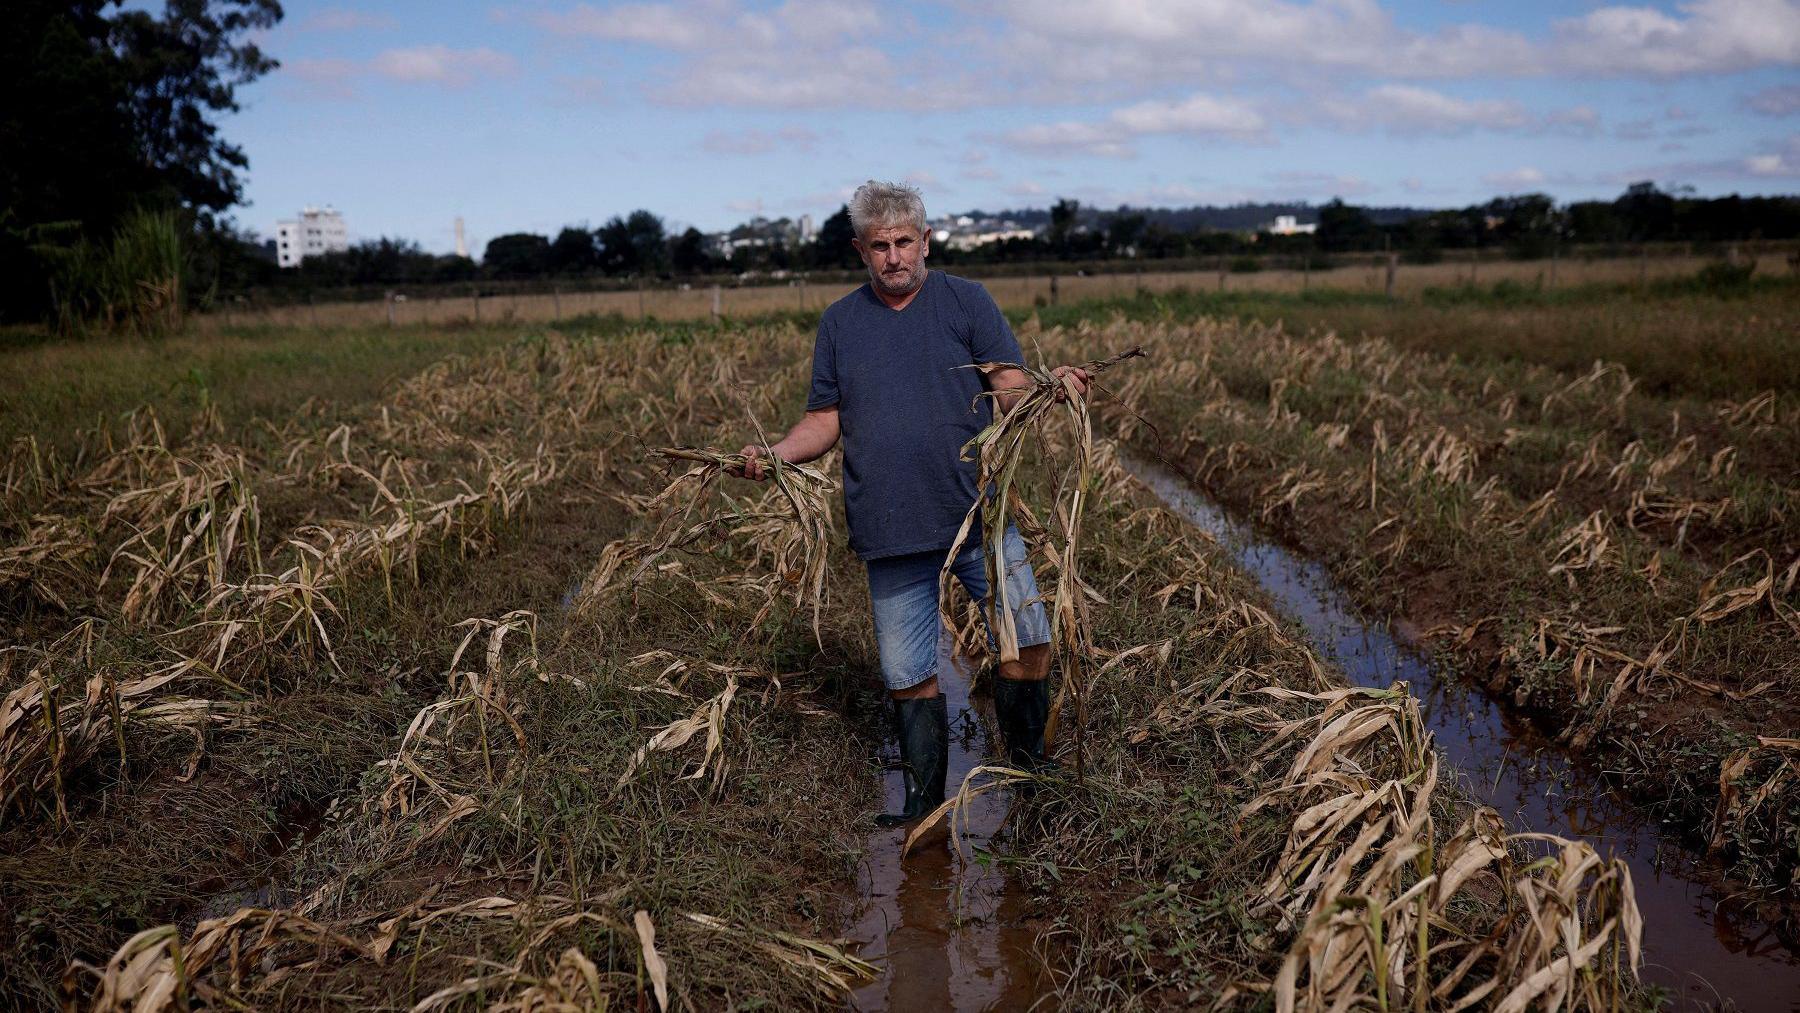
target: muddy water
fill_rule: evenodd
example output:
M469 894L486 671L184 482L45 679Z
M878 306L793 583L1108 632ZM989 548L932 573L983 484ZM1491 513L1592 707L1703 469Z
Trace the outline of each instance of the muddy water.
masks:
M1290 617L1302 623L1320 652L1361 685L1384 686L1403 679L1421 699L1423 714L1446 759L1464 775L1466 789L1512 819L1513 826L1589 840L1603 853L1622 855L1630 865L1644 921L1645 979L1672 991L1676 1010L1727 1008L1784 1013L1800 1012L1800 950L1789 924L1785 933L1705 885L1698 858L1661 829L1655 817L1613 794L1595 769L1583 764L1487 696L1434 669L1422 655L1399 642L1383 628L1364 622L1324 568L1257 536L1251 527L1234 520L1183 480L1148 462L1128 461L1129 469L1173 510L1216 538Z
M908 1013L917 1010L1025 1010L1050 988L1031 949L1035 932L1026 924L1022 893L996 862L983 860L990 842L1001 830L1010 796L998 790L973 801L960 857L945 833L923 839L903 861L899 855L905 832L876 830L871 837L858 888L866 901L846 936L860 944L858 954L882 967L881 976L853 993L853 1008ZM969 696L967 672L939 682L947 701L951 728L948 790L954 793L966 772L995 756L984 719ZM898 769L883 778L888 811L900 809L903 787Z

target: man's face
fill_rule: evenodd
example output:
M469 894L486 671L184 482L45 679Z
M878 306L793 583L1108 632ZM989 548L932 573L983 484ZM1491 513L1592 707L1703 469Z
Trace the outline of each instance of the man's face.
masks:
M917 290L923 283L927 274L924 261L928 253L929 234L922 234L910 225L872 229L867 235L853 240L853 244L868 269L872 283L882 294L892 297L905 296Z

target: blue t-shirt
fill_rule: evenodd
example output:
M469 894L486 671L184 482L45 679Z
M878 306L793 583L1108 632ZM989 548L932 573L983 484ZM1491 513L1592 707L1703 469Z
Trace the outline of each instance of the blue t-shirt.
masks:
M1024 362L1020 347L994 300L979 284L932 270L914 299L899 312L884 305L867 284L829 306L821 320L815 346L808 412L837 404L843 449L843 485L851 548L864 560L949 548L977 494L978 464L958 461L962 446L992 420L990 398L971 404L985 388L980 370L964 367L983 362Z

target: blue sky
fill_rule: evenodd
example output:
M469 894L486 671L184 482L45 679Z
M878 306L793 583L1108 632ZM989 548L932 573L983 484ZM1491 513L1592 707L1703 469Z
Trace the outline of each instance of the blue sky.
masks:
M307 203L342 209L354 239L406 236L437 252L452 249L452 219L464 217L473 252L504 231L546 232L648 207L678 227L725 228L754 214L825 217L865 178L906 178L920 184L932 212L1044 205L1063 195L1101 206L1284 200L1459 206L1497 194L1541 190L1564 200L1612 196L1638 178L1706 193L1800 193L1800 0L1721 0L1628 4L1510 0L973 0L881 6L862 0L440 3L286 3L287 19L260 41L284 66L240 92L244 108L224 128L252 159L239 224L264 233Z

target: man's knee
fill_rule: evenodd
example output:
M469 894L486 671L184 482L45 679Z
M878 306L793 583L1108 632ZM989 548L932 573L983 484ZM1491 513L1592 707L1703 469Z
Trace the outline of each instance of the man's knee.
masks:
M939 695L938 678L934 675L920 683L903 689L890 690L890 695L894 700L927 699Z
M1018 681L1040 681L1046 678L1050 667L1051 655L1050 645L1046 643L1019 648L1019 660L1000 663L998 670L1000 678Z

